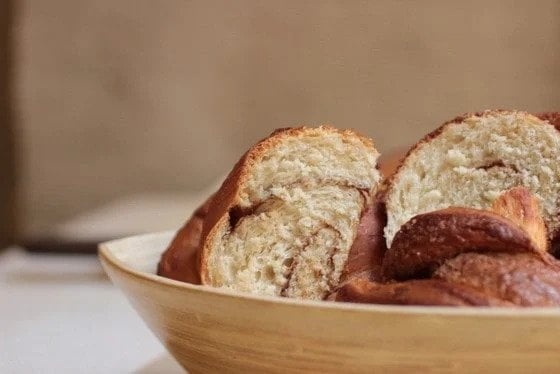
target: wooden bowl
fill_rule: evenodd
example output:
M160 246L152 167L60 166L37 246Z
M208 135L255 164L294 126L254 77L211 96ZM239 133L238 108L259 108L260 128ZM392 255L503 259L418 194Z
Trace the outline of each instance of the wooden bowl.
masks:
M99 253L103 266L115 285L121 288L146 323L172 354L186 369L193 373L216 372L316 372L329 373L352 372L400 372L404 373L445 372L560 372L560 309L520 309L408 307L304 301L282 298L260 297L178 282L155 275L156 263L174 233L168 232L133 237L101 244Z

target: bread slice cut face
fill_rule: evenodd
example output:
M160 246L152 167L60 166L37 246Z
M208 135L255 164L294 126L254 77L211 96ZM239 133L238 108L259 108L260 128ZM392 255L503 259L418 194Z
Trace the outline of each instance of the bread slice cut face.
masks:
M223 288L259 294L310 299L323 299L336 287L345 268L350 250L355 239L362 214L370 202L381 180L377 165L378 153L370 140L348 130L343 131L323 126L315 128L280 129L251 148L236 165L218 192L211 205L204 226L202 243L201 270L201 283Z
M487 111L459 117L445 124L413 147L389 183L386 196L387 222L384 233L389 248L400 227L416 215L450 207L468 207L487 210L502 192L516 186L523 186L536 196L541 206L544 220L548 228L549 240L559 232L560 182L560 132L548 122L524 112L512 111Z

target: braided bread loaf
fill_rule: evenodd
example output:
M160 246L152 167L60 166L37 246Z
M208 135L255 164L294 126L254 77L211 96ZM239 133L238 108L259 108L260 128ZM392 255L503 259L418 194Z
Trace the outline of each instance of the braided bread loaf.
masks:
M362 279L346 283L335 293L334 300L368 303L419 305L477 306L560 306L560 263L547 252L546 230L543 220L539 217L537 200L524 188L514 188L500 196L489 211L461 208L451 208L419 215L407 223L397 234L391 248L387 251L383 264L383 271L388 278L386 283L372 282ZM395 283L392 278L411 279Z

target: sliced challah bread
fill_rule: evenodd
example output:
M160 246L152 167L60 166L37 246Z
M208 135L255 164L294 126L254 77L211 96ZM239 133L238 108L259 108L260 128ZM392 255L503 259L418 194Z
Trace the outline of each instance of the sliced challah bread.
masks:
M310 299L323 299L337 286L343 273L347 272L348 258L354 243L359 236L358 229L363 214L370 205L382 177L376 167L378 154L371 141L349 130L342 131L331 127L323 126L315 128L298 128L278 130L251 148L235 166L213 199L204 223L201 245L200 275L203 284L264 295L272 295ZM357 243L363 248L369 243Z
M488 209L501 192L515 186L525 186L539 199L550 239L554 238L560 227L559 213L560 204L560 133L549 122L524 112L510 111L486 111L455 118L427 136L411 149L399 168L388 183L386 202L388 223L385 228L385 236L389 248L402 225L418 214L434 211L452 206Z

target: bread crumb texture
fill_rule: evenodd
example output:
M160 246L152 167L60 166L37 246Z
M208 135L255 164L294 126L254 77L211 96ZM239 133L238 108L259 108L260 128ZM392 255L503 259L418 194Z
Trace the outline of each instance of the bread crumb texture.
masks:
M539 200L550 236L559 229L560 163L560 133L550 124L524 112L488 111L480 114L467 116L461 120L445 124L441 129L418 144L405 160L392 181L387 196L388 222L384 232L389 248L396 233L404 223L416 215L452 206L487 209L501 193L515 186L523 186L530 190Z
M244 212L237 220L222 220L218 232L211 241L207 261L207 277L213 286L265 295L273 295L311 299L322 299L336 287L345 266L350 248L354 240L361 215L369 199L376 189L381 177L376 167L378 154L371 142L349 131L341 131L331 128L319 127L278 133L253 147L245 165L246 170L239 187L237 208Z

